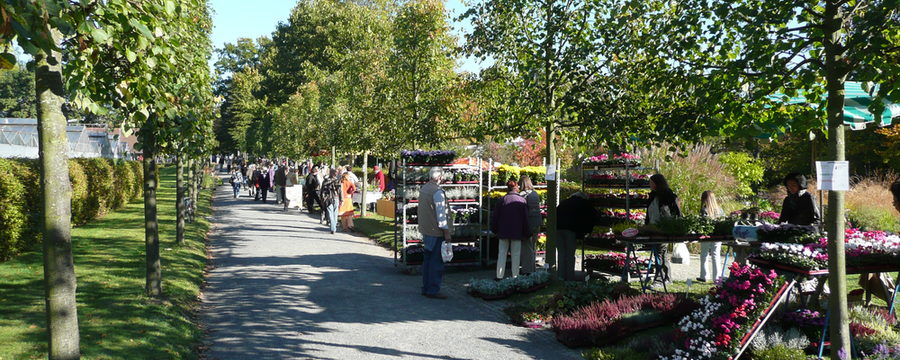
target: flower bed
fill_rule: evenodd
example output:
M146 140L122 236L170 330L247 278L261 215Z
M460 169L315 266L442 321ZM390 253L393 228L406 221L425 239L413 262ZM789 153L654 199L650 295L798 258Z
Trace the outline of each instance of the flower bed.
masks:
M691 312L697 307L696 303L682 296L673 294L642 294L635 296L628 296L613 300L608 300L591 304L576 311L570 315L558 317L553 320L553 327L556 332L558 340L569 347L593 346L601 346L614 343L640 330L656 327L673 322Z
M625 263L627 258L625 253L613 252L605 254L586 255L584 265L586 269L617 274L621 274L624 270ZM649 265L650 260L647 258L631 257L632 265L644 268Z
M820 237L817 230L814 226L808 226L788 224L775 225L765 224L758 227L757 232L759 241L764 242L785 243L802 244L815 243Z
M700 308L693 312L678 323L679 346L672 355L659 358L669 360L728 359L736 352L743 338L770 305L776 294L774 290L781 286L785 280L771 270L767 273L757 268L733 263L730 268L731 276L720 285L712 289L709 295L700 300Z
M851 228L846 230L845 237L846 264L849 268L893 264L900 264L900 236L888 234L882 231L870 231L866 232ZM815 270L826 269L828 261L827 246L827 238L821 237L812 242L808 242L804 244L777 242L765 242L761 244L759 249L752 255L755 258L804 270Z
M486 300L496 300L505 298L517 293L526 293L535 291L549 284L550 276L548 272L544 271L538 271L528 275L524 275L513 278L508 278L498 281L487 279L470 279L469 288L469 293L474 296L482 298Z

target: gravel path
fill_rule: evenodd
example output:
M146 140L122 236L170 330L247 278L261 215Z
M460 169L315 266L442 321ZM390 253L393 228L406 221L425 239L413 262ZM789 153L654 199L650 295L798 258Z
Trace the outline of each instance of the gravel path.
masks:
M511 325L500 310L504 303L486 302L466 295L463 285L471 277L490 277L490 271L449 270L443 291L451 297L447 300L428 299L420 295L421 277L403 274L393 266L393 255L365 238L348 234L331 235L318 219L297 211L283 212L279 206L259 203L246 198L232 199L228 186L221 186L215 196L214 232L211 237L213 264L203 296L202 317L208 329L206 358L215 359L581 359L579 352L559 344L550 330L531 330Z

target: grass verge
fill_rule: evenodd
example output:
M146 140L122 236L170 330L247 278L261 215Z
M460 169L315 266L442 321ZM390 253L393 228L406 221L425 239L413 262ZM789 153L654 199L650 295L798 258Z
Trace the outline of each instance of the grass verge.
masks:
M211 192L204 191L197 206L196 221L187 225L184 245L175 244L175 172L173 168L163 168L161 172L161 184L158 194L158 210L165 299L161 301L153 301L144 295L145 263L143 215L143 202L131 202L126 208L109 214L103 218L72 230L74 257L78 282L78 300L82 359L193 359L197 357L195 349L203 334L192 320L204 274L206 259L206 235L211 224L204 218L211 214ZM0 340L0 360L15 359L38 359L47 357L46 330L43 295L43 265L41 253L36 250L0 264Z
M354 219L354 225L357 232L359 232L373 240L379 245L390 250L396 250L394 242L394 219L375 214L368 214L367 216Z

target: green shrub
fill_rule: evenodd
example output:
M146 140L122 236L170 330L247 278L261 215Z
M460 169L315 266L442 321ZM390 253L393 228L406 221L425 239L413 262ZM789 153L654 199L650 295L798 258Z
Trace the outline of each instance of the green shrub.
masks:
M628 348L618 347L610 347L612 348L586 350L582 354L583 357L588 360L645 360L651 358L649 354Z
M69 177L72 188L71 211L71 216L73 225L80 225L89 221L90 217L85 206L88 198L88 180L83 167L79 161L73 160L69 160Z
M114 197L112 207L114 209L122 208L133 199L134 184L135 180L131 167L126 163L122 161L118 161L113 165L114 175Z
M34 236L36 232L35 225L31 220L29 214L37 204L27 204L27 190L22 179L23 173L31 171L18 160L0 159L0 240L0 260L5 260L21 251Z
M90 220L96 219L108 213L114 201L114 193L116 190L114 186L113 172L108 160L95 158L84 158L80 159L76 159L84 168L88 181L88 194L87 201L85 205L86 213Z
M806 360L807 356L803 350L789 348L783 345L777 345L768 349L753 351L753 359L758 360Z
M725 170L729 173L737 180L738 184L736 191L737 194L743 196L749 196L754 194L753 187L761 183L763 179L765 169L759 160L753 158L750 154L739 152L728 152L719 154L718 160L725 166Z
M133 175L134 173L135 183L133 184L132 195L132 200L136 200L143 197L143 166L141 161L129 161L128 163L131 168Z

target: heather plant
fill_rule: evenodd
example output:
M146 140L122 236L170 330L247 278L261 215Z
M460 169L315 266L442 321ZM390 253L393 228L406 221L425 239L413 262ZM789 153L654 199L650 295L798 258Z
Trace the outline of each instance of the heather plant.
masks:
M726 202L739 196L739 183L720 160L719 155L712 152L710 145L700 144L689 148L685 156L667 151L670 147L666 145L642 150L639 155L648 166L659 164L659 172L665 176L682 203L682 211L687 214L699 213L700 207L700 197L703 192L709 190L715 192L720 202Z
M792 348L782 345L778 345L773 347L756 351L754 351L753 359L760 360L806 360L808 358L804 351L800 349Z
M750 349L756 352L775 347L781 346L790 349L805 349L810 343L809 338L802 332L796 328L791 328L785 331L779 326L771 325L767 325L751 342Z

